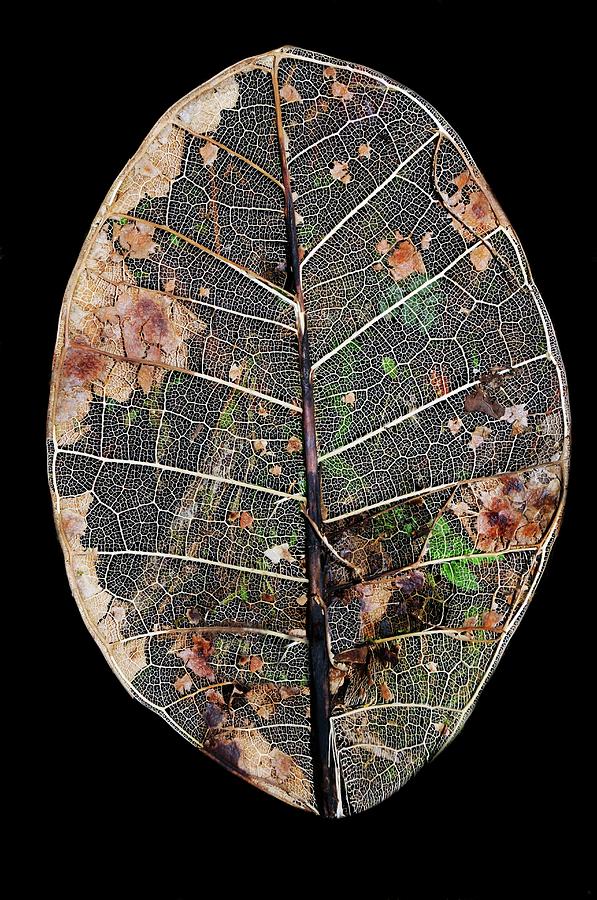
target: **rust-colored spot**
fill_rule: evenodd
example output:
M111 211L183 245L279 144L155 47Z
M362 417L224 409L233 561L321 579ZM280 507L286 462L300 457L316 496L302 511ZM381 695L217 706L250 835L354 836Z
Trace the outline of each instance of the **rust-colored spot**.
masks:
M480 511L477 523L477 528L479 537L478 544L481 549L493 549L496 542L503 544L510 543L523 516L510 502L507 498L497 496L492 498L489 504Z
M467 395L464 400L464 408L466 412L481 412L492 418L499 419L504 415L505 407L496 399L489 396L482 385L478 385L473 392Z
M251 527L254 521L254 519L250 512L246 511L242 511L240 515L239 525L241 529L246 529Z
M394 695L385 681L381 681L379 684L379 690L382 698L384 702L389 703L394 699Z
M365 665L369 654L369 649L366 644L362 646L341 652L335 656L335 662L346 663L357 665Z
M431 384L436 395L438 397L444 396L449 393L449 384L441 366L439 367L435 367L431 370L430 377Z
M88 384L101 378L105 371L106 363L106 358L95 352L91 349L73 348L69 348L66 353L63 368L63 377L72 379L83 384Z
M299 453L302 449L302 443L300 439L296 436L292 436L288 441L286 447L286 451L290 454Z
M191 671L200 677L211 681L215 681L215 673L208 662L208 658L213 654L213 648L211 642L207 640L200 635L192 635L193 647L180 650L177 655Z
M397 234L398 244L390 255L387 260L391 276L397 282L401 281L414 273L424 274L426 270L422 258L420 254L411 240L407 238L402 238Z

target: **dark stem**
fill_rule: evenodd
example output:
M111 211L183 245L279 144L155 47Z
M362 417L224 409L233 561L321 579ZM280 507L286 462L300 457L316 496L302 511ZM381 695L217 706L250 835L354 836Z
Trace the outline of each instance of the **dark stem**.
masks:
M307 512L306 523L306 558L308 582L307 626L310 660L310 723L315 792L320 812L324 817L335 817L337 813L337 799L330 744L330 659L328 649L328 632L324 585L324 562L326 551L310 519L314 522L318 530L322 532L320 475L318 467L314 404L308 334L300 272L299 248L290 176L288 169L281 116L277 72L273 72L274 88L276 99L278 136L285 197L285 216L287 236L288 281L286 287L294 294L299 307L297 316L298 350L302 397L303 452L305 465Z

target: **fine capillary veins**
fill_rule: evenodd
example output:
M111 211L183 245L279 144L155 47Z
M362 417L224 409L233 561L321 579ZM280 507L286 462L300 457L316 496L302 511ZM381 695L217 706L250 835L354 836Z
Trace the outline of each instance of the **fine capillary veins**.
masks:
M393 795L447 745L462 728L530 603L558 532L566 497L570 434L566 378L554 331L517 236L459 136L427 102L402 85L366 67L291 46L239 62L188 94L164 114L106 194L67 285L59 321L48 415L48 468L57 528L74 597L89 630L124 687L212 760L274 797L301 810L333 818L365 812Z

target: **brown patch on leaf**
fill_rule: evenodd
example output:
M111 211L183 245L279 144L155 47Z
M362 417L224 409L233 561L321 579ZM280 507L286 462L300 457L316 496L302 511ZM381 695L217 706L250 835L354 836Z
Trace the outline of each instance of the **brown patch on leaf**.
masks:
M347 405L355 407L356 400L356 396L354 392L351 391L342 397L342 401Z
M298 102L302 102L302 98L298 91L295 87L288 83L286 83L280 91L280 95L286 102L291 103Z
M355 665L365 665L367 662L369 654L369 648L366 644L361 646L347 650L335 655L334 659L336 663L339 663Z
M187 618L191 624L196 625L200 624L202 619L202 615L200 611L197 607L192 607L186 611Z
M121 246L132 259L146 259L158 249L158 245L152 240L155 230L155 226L147 223L139 222L130 222L125 225L114 224L114 239L117 239Z
M496 399L490 396L483 385L478 385L473 392L467 395L464 400L464 408L466 412L480 412L494 419L499 419L503 417L506 408Z
M330 173L333 179L341 181L343 184L347 184L353 179L349 171L349 163L347 162L334 161L333 165L330 168Z
M502 418L512 425L512 435L516 436L524 432L528 426L528 411L523 404L517 404L510 407L506 407Z
M497 221L487 196L479 189L469 192L469 198L461 217L464 222L475 235L484 235L495 228L497 225Z
M492 434L491 429L485 426L481 425L475 428L471 435L469 446L474 450L478 449Z
M441 194L446 206L454 215L452 222L453 227L468 241L472 241L477 236L483 236L496 227L498 223L487 195L483 192L474 180L470 172L465 170L454 177L451 182L457 188L449 197L447 193Z
M470 260L475 270L480 272L487 269L492 259L492 253L486 245L482 244L472 250L470 254Z
M387 607L394 590L394 584L392 576L378 578L373 582L356 585L354 591L359 600L362 629L365 638L371 638L375 636L375 627L385 615Z
M242 511L240 515L239 525L241 529L245 529L249 528L253 525L254 519L250 512L246 511Z
M298 453L302 451L302 443L300 439L296 436L291 436L288 441L286 447L286 451L290 454Z
M398 243L396 247L390 255L387 260L391 276L397 282L401 281L415 273L425 274L426 270L422 258L411 240L398 237Z
M117 284L107 284L105 277L97 278L88 267L79 277L71 309L69 335L71 339L120 356L185 367L188 356L188 341L206 328L205 324L181 301L168 294L141 289L122 280L122 273ZM112 376L105 381L104 395L119 402L126 401L136 386L128 374L125 363L109 363L113 368ZM137 383L146 393L164 378L163 368L148 365L137 370Z
M222 111L235 108L239 98L239 83L235 75L231 75L215 83L214 87L207 89L201 89L196 96L187 102L178 114L178 118L182 124L195 133L214 133L220 125Z
M283 560L291 563L296 561L295 560L290 551L289 543L282 543L284 544L274 546L264 551L264 555L273 565L277 565Z
M420 246L423 251L429 249L432 239L433 235L433 231L429 231L422 235L420 242Z
M60 446L73 444L88 431L88 426L82 424L89 411L96 385L104 383L113 364L104 356L90 350L69 348L65 354L56 397L54 424L57 442Z
M260 656L252 656L249 660L249 672L260 672L263 668L263 661Z
M99 584L96 568L98 550L84 546L81 539L87 530L87 516L94 499L93 492L89 491L82 494L62 498L60 506L60 522L63 536L68 545L71 558L71 568L81 601L92 621L98 625L102 633L112 642L120 637L114 618L108 621L104 618L112 602L112 596Z
M253 449L256 454L261 454L265 452L267 448L267 444L268 444L267 440L260 439L252 440L252 445Z
M331 66L326 66L323 70L323 74L325 78L335 79L337 74L337 70Z
M340 99L344 101L348 101L352 100L354 95L349 89L347 85L341 82L334 81L331 86L331 95L335 98Z
M291 756L268 742L261 732L255 729L246 730L226 728L212 734L205 740L204 749L229 768L239 772L262 788L265 786L270 792L291 800L295 805L303 807L313 805L312 789L305 774Z
M70 379L80 384L89 384L100 379L105 370L107 361L106 358L90 349L69 348L66 352L62 372L64 378Z
M450 392L449 384L447 378L443 373L443 369L440 365L439 367L435 367L431 370L430 377L431 384L436 395L438 397L444 396Z
M187 693L192 690L193 686L193 681L189 674L185 672L182 676L178 677L174 682L174 688L179 694L183 694Z
M384 680L379 683L379 690L382 698L385 703L391 703L394 699L394 695Z
M462 420L458 417L448 421L447 426L453 436L459 433L463 426Z
M371 154L371 148L368 143L363 143L358 146L357 152L360 158L365 158L369 159Z
M184 664L192 671L201 678L205 678L209 681L215 681L215 674L208 660L213 655L213 647L210 641L196 634L192 636L192 642L193 646L190 648L184 648L177 653L178 657L183 660Z
M207 167L211 167L216 159L219 151L219 147L213 143L206 142L201 147L199 151L201 157L204 163Z
M503 614L493 610L484 613L482 620L482 627L487 630L491 630L496 629L500 622L503 616Z
M414 569L406 572L397 574L394 578L395 587L405 596L409 596L422 590L427 580L425 574L422 570Z
M153 139L141 157L128 168L111 207L112 211L118 214L125 214L136 207L142 199L168 196L173 180L179 176L186 135L181 129L171 125L165 125Z
M272 476L277 477L278 477L282 474L282 470L280 465L274 465L269 468L269 472Z
M386 238L382 238L376 245L376 250L380 255L384 255L389 252L392 246Z
M489 550L508 545L512 540L517 528L521 522L522 518L521 512L505 497L493 496L481 510L477 520L478 546L483 550Z
M456 515L478 550L490 553L499 552L511 546L536 546L543 539L557 512L562 489L560 466L547 464L531 470L478 480L461 486L450 503L450 509ZM503 585L507 583L508 571L501 562L500 577ZM518 591L518 576L513 572L514 581L511 586Z
M233 362L229 370L229 380L234 383L239 383L241 379L244 370L244 366Z
M253 685L245 695L245 699L260 718L267 720L275 715L277 705L283 700L280 689L276 684L263 683Z

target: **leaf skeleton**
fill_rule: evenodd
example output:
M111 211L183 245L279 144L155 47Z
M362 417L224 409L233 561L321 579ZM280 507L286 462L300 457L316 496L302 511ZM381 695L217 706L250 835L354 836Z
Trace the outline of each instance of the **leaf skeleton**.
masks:
M360 813L395 793L460 731L528 606L559 528L566 491L569 449L569 414L565 374L553 329L516 234L463 143L441 115L413 91L368 68L290 46L241 61L189 93L164 114L110 188L80 253L64 297L55 352L48 422L50 486L70 583L82 616L114 672L129 692L216 762L287 804L331 818Z

